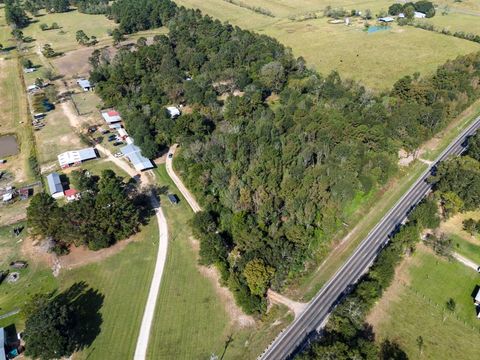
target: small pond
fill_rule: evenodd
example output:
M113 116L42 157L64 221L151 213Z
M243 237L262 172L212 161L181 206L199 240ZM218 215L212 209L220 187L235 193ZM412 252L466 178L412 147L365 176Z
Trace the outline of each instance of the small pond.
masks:
M367 29L367 33L373 33L381 31L389 30L392 28L389 26L371 26Z
M19 149L17 141L15 136L13 135L7 135L3 136L0 136L0 159L10 156L15 155L19 152Z

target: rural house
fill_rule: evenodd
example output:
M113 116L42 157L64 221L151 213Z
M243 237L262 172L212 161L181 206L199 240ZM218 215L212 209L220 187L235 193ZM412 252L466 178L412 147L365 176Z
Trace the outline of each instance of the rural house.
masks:
M47 176L47 182L49 190L50 193L53 198L60 198L64 196L63 188L62 183L60 177L58 173L52 173L48 175Z
M62 168L69 168L67 167L78 165L85 161L92 159L97 158L97 154L94 148L87 148L79 150L68 151L58 155L58 159L59 163Z
M93 87L89 81L90 80L84 79L79 79L78 81L77 79L77 84L86 92L92 90L93 88Z
M104 119L109 125L112 124L120 122L122 120L120 114L115 110L110 110L106 111L103 111L101 114Z
M80 193L75 189L71 189L73 188L64 191L65 198L66 196L67 201L74 201L79 199L80 197Z

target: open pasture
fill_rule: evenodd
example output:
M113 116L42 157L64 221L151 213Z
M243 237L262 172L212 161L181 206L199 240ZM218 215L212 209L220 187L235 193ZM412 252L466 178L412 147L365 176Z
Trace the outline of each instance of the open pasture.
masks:
M395 279L366 320L373 324L377 341L382 341L387 338L398 343L411 359L470 359L475 358L480 350L478 335L480 331L480 325L476 316L472 295L478 284L478 274L474 271L457 262L449 262L434 255L428 250L421 247L415 254L401 265ZM451 297L455 302L456 306L453 312L446 309L446 303ZM423 345L421 349L417 346L420 335L423 339Z
M361 11L369 9L375 14L382 10L386 10L392 2L380 0L370 0L358 2L349 0L333 2L304 0L293 3L285 0L272 0L268 1L250 0L242 1L246 4L257 6L270 10L275 17L270 17L221 0L179 0L178 3L187 7L199 8L204 12L221 20L273 37L293 50L294 56L303 56L309 65L320 71L324 75L334 70L338 71L342 77L354 79L375 90L384 90L390 88L400 77L418 72L425 74L431 73L441 64L448 60L464 54L480 51L480 44L407 26L403 27L393 24L391 30L368 34L364 30L364 21L356 18L352 18L350 27L343 24L329 24L327 18L323 18L300 21L292 21L289 17L315 10L323 10L325 6L340 7L350 10L354 8ZM371 24L376 23L372 19Z

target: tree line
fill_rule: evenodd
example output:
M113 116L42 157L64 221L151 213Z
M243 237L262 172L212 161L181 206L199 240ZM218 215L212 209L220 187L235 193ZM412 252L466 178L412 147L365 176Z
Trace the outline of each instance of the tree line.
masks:
M70 245L80 246L84 245L92 250L96 250L107 247L134 234L138 229L141 223L145 218L147 201L135 191L111 170L104 170L99 178L80 171L72 174L73 182L77 190L81 191L81 196L79 200L70 202L60 207L54 198L45 193L39 193L33 196L27 210L28 227L32 235L54 240L53 251L59 254L67 253Z
M396 172L397 154L400 147L412 152L478 98L480 90L471 80L480 77L480 54L467 55L442 65L432 76L422 77L417 74L399 79L391 91L376 95L354 82L342 80L335 71L325 77L309 69L302 58L294 58L289 50L270 37L249 32L202 15L199 10L188 10L167 0L119 0L112 5L110 15L120 24L119 29L126 33L160 25L168 26L169 36L156 36L152 45L138 44L135 51L121 50L113 61L96 56L89 59L95 66L90 78L106 105L118 108L125 120L127 129L147 157L155 157L175 142L181 143L182 150L175 163L184 180L204 205L205 214L199 214L194 222L205 263L216 264L221 271L224 283L233 289L239 303L249 312L260 312L265 309L264 292L268 286L279 288L303 271L307 262L323 254L330 240L349 219L346 209L354 198L362 197L381 186ZM187 110L176 120L171 119L165 107L170 104L183 104Z

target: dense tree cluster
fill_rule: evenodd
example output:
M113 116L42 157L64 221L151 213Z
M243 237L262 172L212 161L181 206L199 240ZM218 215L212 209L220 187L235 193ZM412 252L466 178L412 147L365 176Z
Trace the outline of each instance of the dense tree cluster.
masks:
M5 0L5 17L7 24L14 28L22 28L26 27L29 23L29 19L27 15L20 2L15 0Z
M103 14L107 12L108 8L109 0L70 0L71 5L75 6L79 12L89 14Z
M94 289L88 288L86 283L74 283L70 288L55 296L43 294L34 295L23 307L23 312L26 318L25 329L22 337L25 341L25 353L29 358L45 360L64 358L70 357L74 352L79 351L90 345L99 333L102 320L100 309L103 303L104 296Z
M108 16L120 24L120 30L126 33L132 33L138 31L159 27L166 24L169 19L175 14L177 8L174 2L167 0L116 0L108 10Z
M404 13L405 16L407 16L407 13L414 11L420 12L426 14L426 17L429 18L433 17L435 14L435 7L433 3L425 0L422 0L414 3L412 2L407 2L403 4L397 3L392 4L389 8L388 11L389 14L395 16L401 14L399 13Z
M96 250L107 247L118 241L126 238L136 232L140 223L140 212L142 204L138 203L135 194L131 194L126 184L110 170L105 170L98 181L93 180L84 174L75 176L74 183L79 185L79 189L83 190L80 200L68 203L61 208L53 198L44 193L37 194L33 197L27 210L28 224L32 234L44 237L49 237L55 240L57 245L55 250L61 252L67 249L68 245L73 244L77 246L86 245L92 250Z
M348 218L345 210L354 198L366 194L385 182L396 170L397 153L400 147L413 151L468 106L480 93L480 89L472 79L480 78L480 54L465 56L441 66L432 77L407 76L398 81L391 92L376 96L353 82L342 81L336 72L324 77L306 68L303 58L294 59L289 51L274 39L239 29L204 16L198 11L177 8L170 1L120 0L112 5L112 15L125 33L163 24L168 26L169 36L156 36L152 45L139 44L135 51L121 50L112 62L102 61L98 55L90 60L97 65L90 78L107 106L114 106L122 112L127 128L147 157L155 156L175 141L184 147L175 163L187 184L205 205L210 225L203 227L203 234L198 234L205 263L215 263L222 271L224 281L242 298L249 309L262 309L262 297L254 293L245 275L246 265L263 263L264 269L258 271L267 286L279 287L290 276L304 269L305 260L326 244ZM173 121L165 109L168 104L185 104L187 112Z

